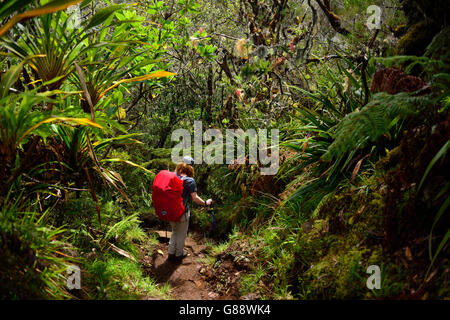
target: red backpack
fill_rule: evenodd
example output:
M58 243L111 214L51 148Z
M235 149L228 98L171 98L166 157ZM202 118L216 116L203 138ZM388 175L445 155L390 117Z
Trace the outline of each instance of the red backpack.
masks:
M167 170L162 170L155 177L152 188L152 200L156 213L160 219L167 221L178 222L185 211L182 198L183 186L183 180L178 177L175 173Z

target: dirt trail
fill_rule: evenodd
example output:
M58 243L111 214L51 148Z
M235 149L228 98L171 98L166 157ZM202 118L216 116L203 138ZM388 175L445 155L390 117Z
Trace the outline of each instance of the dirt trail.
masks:
M172 233L167 232L167 239L165 231L158 231L160 242L154 250L151 256L147 255L141 257L141 262L146 273L156 279L157 283L164 283L168 282L171 288L171 296L173 299L192 300L239 299L239 278L240 272L236 272L232 264L229 263L225 269L218 267L222 263L217 263L212 266L202 263L201 259L208 256L206 245L202 244L200 239L196 240L190 235L186 238L185 247L189 255L183 259L182 263L173 262L168 260L168 239ZM225 282L221 280L225 277Z

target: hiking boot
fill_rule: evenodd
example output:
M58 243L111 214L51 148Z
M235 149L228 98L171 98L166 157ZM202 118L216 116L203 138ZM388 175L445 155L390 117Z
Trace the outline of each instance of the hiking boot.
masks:
M169 261L180 262L184 259L183 258L187 256L187 251L185 250L183 250L183 255L181 256L177 256L174 254L169 254L168 259Z

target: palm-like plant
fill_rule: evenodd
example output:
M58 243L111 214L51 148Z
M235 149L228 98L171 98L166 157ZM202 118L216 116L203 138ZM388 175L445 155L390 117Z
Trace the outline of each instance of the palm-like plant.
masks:
M2 2L2 6L0 9L0 19L3 19L7 17L12 16L6 23L6 24L0 27L0 38L5 34L19 22L25 19L29 19L35 17L63 10L71 6L81 2L83 0L55 0L51 1L44 5L24 12L20 12L28 8L33 1L31 0L6 0Z
M41 11L42 16L28 14L29 19L26 23L16 25L15 30L20 38L14 40L0 39L0 43L23 62L17 67L13 67L2 79L2 84L0 88L1 100L5 107L0 110L2 125L0 149L0 157L3 161L0 174L0 181L4 182L2 191L6 190L29 166L29 157L35 150L42 137L44 142L38 150L46 151L45 158L26 175L35 182L32 188L61 187L61 183L69 186L75 183L78 191L87 181L92 196L97 203L94 174L113 187L132 205L124 191L125 185L119 173L109 169L106 164L112 162L123 162L146 171L146 169L130 161L119 159L105 159L112 144L136 142L133 135L128 135L122 126L101 110L99 103L107 93L122 84L170 76L174 73L159 70L149 73L154 68L153 61L140 57L145 49L135 49L133 45L145 46L146 44L137 40L123 28L129 21L113 21L115 12L129 5L121 4L100 9L90 20L81 23L80 29L71 27L69 14L62 12L47 14L54 11L45 10ZM22 71L25 79L29 78L23 70L27 64L34 72L34 82L25 80L29 91L12 95L10 89L19 79ZM34 137L25 150L19 150L30 134ZM59 122L75 123L75 126L48 126ZM91 113L91 120L86 119L83 111ZM111 36L106 37L113 26L117 26ZM46 169L59 174L42 174ZM113 129L118 129L124 134L117 136ZM98 217L100 221L100 209L97 205ZM94 131L85 126L97 127ZM66 8L59 1L55 1L62 7ZM53 110L53 105L61 107ZM75 87L78 91L70 92Z
M302 186L292 195L291 199L295 199L309 192L325 186L331 190L336 186L343 171L343 156L338 159L333 163L325 163L321 159L333 141L330 131L339 121L339 118L334 118L329 116L322 110L316 110L303 107L296 108L298 114L296 117L295 132L291 139L285 141L281 144L297 152L295 156L291 158L282 166L281 177L287 176L292 172L297 172L308 167L312 169L310 181ZM321 99L319 96L314 98ZM347 159L346 164L348 163L349 159Z
M119 25L111 33L101 32L98 34L97 41L100 44L108 43L110 45L96 45L86 52L84 59L78 62L83 71L83 75L78 72L72 74L71 81L79 90L87 91L83 93L82 107L87 113L89 109L89 99L96 109L102 107L99 103L102 98L111 90L123 84L135 82L140 82L158 78L168 77L175 74L162 70L158 70L151 72L161 60L158 58L159 52L154 50L152 46L144 41L148 31L144 30L136 31L134 23L141 20L132 16L128 19L122 19L117 22ZM113 24L111 15L106 21L105 25ZM118 12L118 16L123 17ZM102 99L106 103L107 99Z
M24 60L31 56L28 63L37 75L37 79L46 84L49 90L59 90L65 80L72 75L72 81L79 90L83 92L82 108L87 112L91 110L89 99L94 108L101 98L110 90L122 83L141 81L169 76L174 74L164 71L158 71L145 75L123 79L135 70L153 63L147 59L126 66L139 55L146 51L137 52L129 45L143 42L131 39L128 33L119 28L116 29L109 39L105 38L110 27L123 23L130 23L130 21L122 21L112 22L114 13L118 10L123 9L127 5L115 5L99 10L89 21L83 22L80 28L70 28L70 15L64 12L60 12L39 17L24 25L18 24L16 28L22 35L19 41L3 40L4 46L17 56ZM83 75L74 71L76 62L87 72Z
M82 69L75 73L70 77L71 81L79 90L83 92L83 98L81 102L82 109L86 112L90 112L90 104L92 104L93 108L98 109L102 107L100 101L105 97L108 92L122 84L151 80L151 79L162 78L175 75L172 73L161 70L157 70L151 73L139 76L129 77L129 75L143 67L152 67L155 60L145 59L139 62L132 61L143 52L130 54L131 49L126 45L120 45L114 50L106 49L89 52L89 59L92 60L87 63L85 59L81 64ZM104 58L103 62L94 62L97 61L102 61Z
M352 149L336 154L333 159L324 159L336 138L334 132L347 114L354 111L363 105L360 96L363 86L361 75L351 61L342 57L353 74L337 63L337 70L333 71L330 67L325 66L323 83L327 84L332 83L331 87L326 87L326 91L319 89L312 93L297 87L291 87L298 91L307 99L311 99L312 105L294 107L297 112L293 124L288 124L288 131L293 130L292 138L283 142L283 145L297 152L282 168L281 177L308 167L310 171L310 181L297 189L290 199L296 199L311 191L322 189L326 192L334 190L353 164L359 169L362 161L366 157L359 152L363 142L357 141ZM350 88L346 88L344 78L348 80Z
M23 167L21 164L15 169L13 163L16 157L17 152L25 142L28 136L34 134L35 145L40 137L45 138L48 134L48 128L45 124L55 123L68 122L83 126L93 126L99 128L103 127L87 118L68 117L63 114L56 115L49 112L43 112L35 109L36 106L57 101L48 97L51 96L55 97L56 92L50 91L41 93L37 92L39 88L32 91L16 94L10 94L9 91L19 76L23 67L23 63L17 66L14 66L3 75L0 82L0 124L0 157L1 161L0 180L3 183L2 190L6 190L13 181L22 171ZM26 160L26 156L23 160L22 161Z
M96 33L96 28L104 23L108 17L114 13L114 11L124 7L124 5L118 5L100 10L90 20L86 22L79 28L71 28L69 22L70 15L64 12L59 12L34 18L25 24L19 24L15 27L16 33L22 36L16 41L8 40L4 39L2 42L5 47L18 57L24 60L30 56L35 56L29 63L30 67L36 72L37 80L47 83L48 89L52 90L59 89L61 85L74 69L74 62L83 59L83 54L98 43L89 43Z

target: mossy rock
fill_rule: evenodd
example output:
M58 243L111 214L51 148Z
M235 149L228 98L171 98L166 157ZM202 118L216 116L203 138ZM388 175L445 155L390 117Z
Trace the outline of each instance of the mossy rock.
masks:
M401 159L402 152L401 154L401 149L399 146L387 152L386 156L381 159L375 164L375 168L378 170L383 171L387 171L387 170L392 168L399 164L399 163Z
M330 253L324 256L319 260L311 265L309 269L304 274L304 278L307 282L303 284L308 286L309 295L308 299L352 299L361 298L366 290L365 285L365 268L366 262L365 256L368 256L368 250L365 248L351 248L349 249L343 248L338 254Z
M447 27L434 37L432 41L428 47L425 55L432 59L438 60L442 60L443 64L441 72L449 73L450 71L450 27Z

